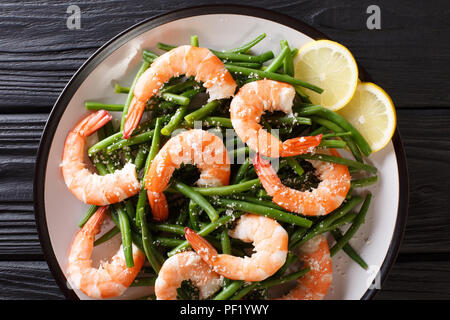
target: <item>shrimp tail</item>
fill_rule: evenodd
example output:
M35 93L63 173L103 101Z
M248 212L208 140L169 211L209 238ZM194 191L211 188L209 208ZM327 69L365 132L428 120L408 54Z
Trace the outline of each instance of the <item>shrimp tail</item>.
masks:
M287 157L294 156L306 153L312 151L311 149L315 148L319 145L323 135L320 134L316 136L312 136L298 137L287 140L283 142L282 147L281 153L281 157Z
M205 262L211 266L213 266L214 260L216 260L218 256L218 252L207 240L191 229L185 226L185 237L192 247L197 253Z
M266 160L257 153L252 160L255 170L264 188L270 196L274 195L276 191L283 187L282 183L280 179L268 160Z
M87 117L82 121L79 124L74 130L83 136L86 137L90 135L102 127L113 118L112 117L106 110L100 110L92 114Z
M124 139L128 139L137 126L143 114L145 107L145 103L139 100L135 97L132 100L126 116L126 120L124 124L123 133L123 137Z
M86 222L82 229L83 232L91 233L93 234L97 234L100 232L100 228L103 221L105 219L108 206L100 206L96 211L92 217Z
M169 214L168 206L166 197L165 197L164 193L160 192L153 192L149 190L147 190L147 195L149 203L151 207L153 218L158 221L163 221L167 219Z

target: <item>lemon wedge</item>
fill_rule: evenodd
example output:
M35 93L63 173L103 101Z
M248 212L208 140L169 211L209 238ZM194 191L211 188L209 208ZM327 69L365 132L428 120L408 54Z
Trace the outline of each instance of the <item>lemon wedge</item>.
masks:
M395 131L396 125L396 114L394 105L388 94L381 87L369 82L359 82L352 98L348 104L337 112L351 123L363 136L367 141L371 147L373 152L377 151L385 147L392 137Z
M308 89L304 89L305 93L309 96L311 101L315 104L319 104L333 111L336 111L344 107L351 99L356 89L358 81L358 68L354 58L348 49L338 43L328 40L320 40L307 43L300 48L294 62L295 64L295 77L302 80L318 86L324 90L321 95Z

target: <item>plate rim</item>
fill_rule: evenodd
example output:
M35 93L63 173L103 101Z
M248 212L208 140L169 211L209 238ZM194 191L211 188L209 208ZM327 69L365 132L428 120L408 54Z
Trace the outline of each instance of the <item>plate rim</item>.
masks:
M302 21L281 13L263 8L245 5L218 5L202 5L183 8L150 17L126 29L105 43L86 60L67 83L54 104L48 118L41 137L34 167L33 189L34 211L39 238L42 249L50 270L58 285L66 298L73 300L80 300L74 290L69 287L68 282L56 258L51 242L46 220L44 193L45 195L45 178L49 153L53 138L65 109L75 93L86 78L102 61L118 48L131 39L144 32L166 23L185 18L214 14L233 14L266 19L287 26L315 39L332 39L323 33ZM398 128L396 128L392 141L396 157L399 182L399 193L397 215L393 235L387 252L379 271L381 287L395 261L403 238L408 212L409 195L408 184L408 174L406 156ZM367 300L372 299L379 290L375 288L369 288L360 299ZM360 75L365 81L371 81L370 75L358 64Z

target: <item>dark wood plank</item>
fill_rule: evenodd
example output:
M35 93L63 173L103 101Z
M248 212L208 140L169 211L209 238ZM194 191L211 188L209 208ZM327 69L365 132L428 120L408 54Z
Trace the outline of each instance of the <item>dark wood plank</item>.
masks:
M389 300L394 299L421 299L446 300L450 299L450 261L399 262L396 263L390 272L387 279L383 285L382 290L374 298L380 300L384 299Z
M390 93L398 107L450 107L449 93L445 85L449 80L449 72L441 72L449 63L450 55L449 28L440 28L448 22L448 6L445 0L435 1L431 7L426 0L416 1L413 6L409 1L379 1L382 17L382 29L375 31L366 29L366 9L372 2L367 0L338 2L332 0L316 1L276 1L262 0L252 4L274 10L305 21L347 46L378 83ZM0 45L0 108L3 112L26 112L39 110L47 112L71 76L91 54L105 42L126 28L144 19L170 10L193 5L188 1L134 1L71 2L80 6L82 13L81 30L69 30L66 26L67 2L15 3L2 3L0 26L2 30L2 41ZM195 4L222 3L216 0L211 1L201 0ZM230 2L241 4L241 0Z
M450 236L448 232L450 225L448 217L447 201L450 188L450 165L448 161L450 155L450 110L405 110L398 110L399 127L405 145L408 161L410 184L410 195L409 216L404 241L401 249L401 253L442 252L450 252ZM46 114L1 115L0 133L0 257L19 259L25 254L42 255L35 229L32 204L32 186L34 159L38 144L38 140L46 119Z
M22 261L6 262L2 261L0 264L0 286L3 290L0 290L0 300L9 299L15 299L19 300L24 299L30 300L31 299L52 300L57 299L64 299L64 296L55 281L49 270L46 262L42 261Z
M448 289L450 285L450 261L436 261L434 262L412 262L396 263L382 289L376 296L376 299L450 299L450 290ZM0 262L0 286L2 289L0 292L0 299L63 299L64 297L52 276L46 263L42 261L16 261L14 262Z

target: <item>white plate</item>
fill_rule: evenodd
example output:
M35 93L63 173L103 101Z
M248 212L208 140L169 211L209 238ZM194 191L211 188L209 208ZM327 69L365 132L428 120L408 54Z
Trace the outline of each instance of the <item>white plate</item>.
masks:
M78 229L77 223L89 207L76 199L64 184L60 166L64 141L69 130L87 113L83 106L86 100L121 103L125 97L114 93L114 83L126 84L131 82L140 64L142 49L148 49L161 53L156 46L158 41L179 45L189 43L189 35L198 35L201 46L218 49L229 49L246 42L264 32L268 35L255 49L259 53L270 49L278 54L280 40L287 39L291 47L298 47L314 38L326 38L319 32L292 18L265 10L241 6L204 6L174 12L147 20L127 30L106 44L85 63L67 85L54 107L42 138L36 166L34 191L36 215L42 246L51 270L61 288L68 298L89 298L77 290L73 291L67 286L66 277L67 253L74 235ZM380 284L394 260L401 240L406 216L407 194L407 180L405 159L398 132L387 147L371 156L369 160L379 169L379 183L372 188L373 200L365 223L350 243L371 266L368 273L340 251L333 259L333 284L327 295L326 299L352 299L371 298L375 290L368 289L378 273L376 284ZM148 292L148 288L130 288L122 298L138 297ZM114 249L111 244L105 244L96 251L97 259Z

